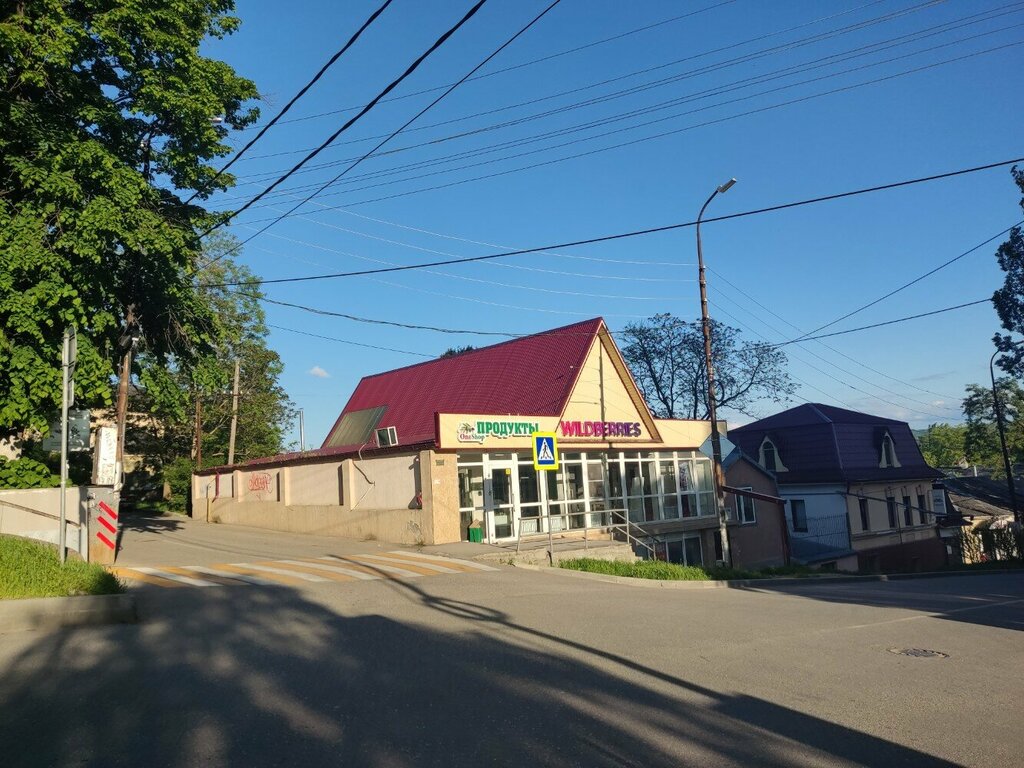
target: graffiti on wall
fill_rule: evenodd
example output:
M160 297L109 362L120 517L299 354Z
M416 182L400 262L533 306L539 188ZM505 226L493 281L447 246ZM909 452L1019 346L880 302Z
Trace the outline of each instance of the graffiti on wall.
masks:
M272 476L268 473L251 473L248 478L248 491L256 493L268 492L271 488Z

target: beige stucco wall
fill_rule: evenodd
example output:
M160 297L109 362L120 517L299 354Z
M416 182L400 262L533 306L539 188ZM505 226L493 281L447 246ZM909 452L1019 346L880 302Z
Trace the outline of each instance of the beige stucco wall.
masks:
M447 454L425 451L421 456L421 464L424 480L424 507L432 510L433 541L438 544L457 542L461 540L458 479L457 458L453 452Z
M417 495L421 490L420 467L429 452L329 461L309 460L280 467L253 467L232 471L230 483L226 475L221 477L219 497L215 492L215 477L210 475L193 475L193 514L196 519L219 523L245 525L276 530L366 539L370 538L402 544L435 543L434 517L426 496L420 509Z
M918 494L924 494L927 504L931 505L931 480L912 480L899 483L864 483L851 485L846 501L852 536L852 545L855 550L861 551L938 537L935 522L922 525L918 523L919 518L916 508L913 512L914 525L908 527L904 523L903 496L910 496L912 505L916 507ZM871 530L866 532L862 529L859 504L856 494L872 497L868 501ZM897 529L889 529L887 505L883 499L889 496L895 497L897 504Z

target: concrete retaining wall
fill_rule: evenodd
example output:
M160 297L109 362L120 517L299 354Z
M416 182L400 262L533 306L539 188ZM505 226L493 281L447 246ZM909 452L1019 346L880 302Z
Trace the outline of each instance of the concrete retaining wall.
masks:
M57 545L59 541L59 517L61 488L44 489L0 489L0 533L34 539ZM106 548L108 552L97 552L94 539L100 524L96 520L100 500L116 512L118 507L115 495L111 488L82 486L63 489L66 496L66 544L69 550L78 552L82 559L113 563L114 552ZM107 530L106 535L116 544L117 534ZM108 516L108 520L116 525L116 520Z
M297 457L283 465L271 467L250 466L219 475L197 475L193 477L193 518L217 523L236 524L276 530L363 539L371 538L403 544L436 544L459 540L457 502L447 497L457 493L454 456L435 455L431 450L358 459L323 460L319 457Z

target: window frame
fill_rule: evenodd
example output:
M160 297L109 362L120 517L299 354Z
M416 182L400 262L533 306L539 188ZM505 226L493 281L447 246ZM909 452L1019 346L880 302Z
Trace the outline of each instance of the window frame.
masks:
M806 503L804 499L790 499L790 519L792 530L796 533L805 533L809 532L809 528L806 507ZM797 514L797 504L800 504L801 515L803 524L802 528L797 526L798 517Z
M741 525L752 525L757 523L756 510L756 500L752 498L739 495L734 495L735 503L735 518ZM737 487L740 490L753 491L752 486ZM749 504L749 519L747 519L746 508Z
M869 500L862 497L858 499L861 525L862 532L867 532L871 531L870 511Z
M896 498L893 496L886 496L886 505L889 529L894 530L898 529L898 521L896 505Z

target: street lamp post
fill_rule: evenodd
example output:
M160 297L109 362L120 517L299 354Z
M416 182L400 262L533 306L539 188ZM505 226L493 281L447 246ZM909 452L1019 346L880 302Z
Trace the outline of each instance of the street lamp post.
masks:
M725 483L722 462L721 440L718 428L710 319L708 309L705 270L703 258L700 228L702 218L707 207L717 195L725 193L736 183L736 179L732 178L716 188L703 205L697 217L696 232L702 324L708 392L708 405L711 433L713 469L713 478L719 524L723 562L727 567L731 565L731 561L724 496L724 487Z
M994 374L994 359L1003 350L997 350L990 359L990 375L992 386L994 413L1001 446L1002 456L1007 479L1007 484L1014 521L1020 524L1020 514L1018 507L1014 480L1006 440L1003 414ZM1024 344L1023 340L1012 346Z

